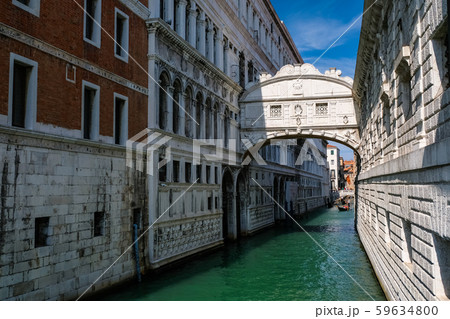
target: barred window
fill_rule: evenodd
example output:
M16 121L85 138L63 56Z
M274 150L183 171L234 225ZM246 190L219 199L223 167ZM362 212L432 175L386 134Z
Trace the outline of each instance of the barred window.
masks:
M316 115L327 115L328 113L328 103L316 103Z
M275 105L270 107L270 116L273 117L282 117L282 106L280 105Z

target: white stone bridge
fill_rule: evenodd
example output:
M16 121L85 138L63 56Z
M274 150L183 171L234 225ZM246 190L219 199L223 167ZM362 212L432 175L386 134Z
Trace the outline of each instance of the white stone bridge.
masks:
M356 151L360 142L360 137L358 125L359 118L352 92L352 79L348 77L341 77L339 72L332 68L324 74L320 73L312 64L286 65L273 77L266 74L262 75L259 83L245 92L240 101L241 113L241 138L247 149L249 145L259 144L273 138L317 138L335 141L348 146Z

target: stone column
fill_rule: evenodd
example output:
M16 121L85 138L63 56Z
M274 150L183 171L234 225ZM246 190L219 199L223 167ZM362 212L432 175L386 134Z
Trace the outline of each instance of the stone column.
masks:
M223 62L223 70L226 75L230 75L229 68L229 45L228 43L224 43L224 49L223 53L224 57Z
M147 26L148 30L148 70L150 77L156 79L156 64L155 60L156 50L156 33L157 29L154 23ZM147 118L149 128L157 128L157 106L158 102L156 98L149 98L148 101L148 120ZM149 96L156 97L159 89L155 81L148 81Z
M206 52L205 43L206 38L205 31L206 33L205 24L205 13L202 11L200 14L200 18L197 20L198 28L197 28L199 33L198 38L199 36L199 43L198 50L204 57Z
M193 139L199 139L200 137L197 133L197 126L201 124L202 123L198 123L197 125L197 106L198 108L197 103L195 99L194 99L191 101L192 105L192 113L191 115L193 119L191 122L192 124L192 132L191 134Z
M196 3L192 1L191 0L191 5L189 15L189 39L187 39L190 45L195 48L196 46L196 30L197 26L196 17L197 19Z
M214 48L215 50L214 43L214 30L212 24L212 22L211 22L205 27L207 28L208 46L208 57L207 55L208 60L214 63Z
M186 11L187 1L185 0L180 0L179 3L177 10L177 14L178 28L177 32L182 38L186 40Z
M167 89L167 95L168 93L167 100L166 119L166 130L169 132L174 132L173 125L173 116L172 118L173 110L173 105L174 101L173 99L174 87L170 86Z
M171 23L167 23L173 28L171 29L175 29L174 20L174 0L166 0L167 7L166 10L166 21Z
M206 137L206 111L205 106L203 106L201 112L200 132L200 137L201 139L205 139Z
M217 58L216 65L220 70L224 71L223 54L223 32L222 30L218 30L217 33L216 45L215 49Z
M233 190L232 207L232 213L230 217L229 215L229 219L231 217L232 224L230 228L229 226L229 233L231 233L231 240L232 239L236 239L238 234L237 233L237 204L238 206L237 199L237 193L236 189Z
M210 137L208 138L213 139L214 139L214 133L215 129L214 122L215 111L214 107L211 108L210 119L211 122L210 127Z
M183 94L180 94L179 109L179 123L178 131L179 135L185 136L185 126L186 116L186 111L185 100L186 96L183 92Z

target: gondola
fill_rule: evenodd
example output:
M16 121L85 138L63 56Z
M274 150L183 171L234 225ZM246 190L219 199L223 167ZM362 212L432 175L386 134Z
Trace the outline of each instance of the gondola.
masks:
M347 205L339 205L338 207L339 211L347 211L349 210L349 206Z

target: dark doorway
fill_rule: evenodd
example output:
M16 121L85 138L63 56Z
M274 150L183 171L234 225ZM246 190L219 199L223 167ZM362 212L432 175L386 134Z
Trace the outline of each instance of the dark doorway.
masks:
M226 171L223 176L222 181L222 200L223 222L223 237L225 241L232 236L232 230L230 233L230 226L229 228L230 221L230 217L233 211L233 179L231 173L228 171Z
M248 228L247 224L246 211L247 211L246 206L246 201L245 180L241 172L238 177L237 182L237 187L236 194L237 192L236 205L236 214L237 236L238 238L242 235L246 234Z

